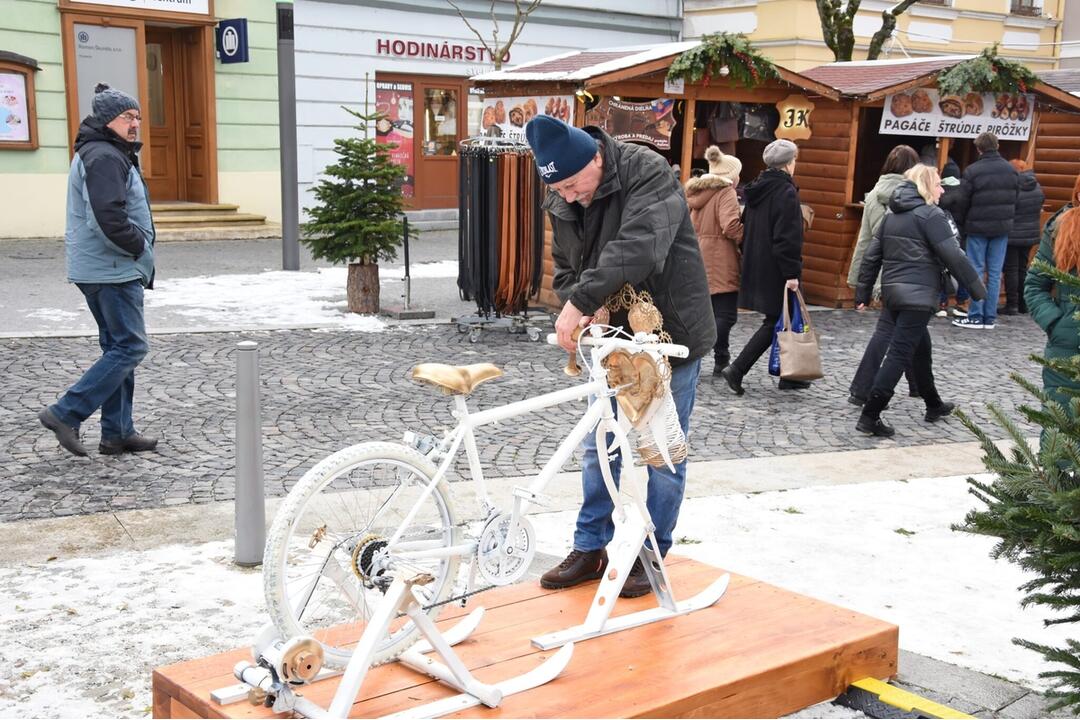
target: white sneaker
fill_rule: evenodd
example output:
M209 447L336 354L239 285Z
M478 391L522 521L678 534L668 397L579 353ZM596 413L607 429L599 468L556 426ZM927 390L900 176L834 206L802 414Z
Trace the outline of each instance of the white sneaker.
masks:
M965 317L965 318L953 320L952 325L962 328L973 329L982 329L986 327L982 322L978 322ZM992 329L993 325L990 326Z
M936 317L947 317L948 313L945 309L940 309L935 313Z
M984 321L982 328L985 330L991 330L995 328L995 324L994 322L990 322L988 323Z
M967 311L958 307L954 306L951 310L953 316L958 317L967 317Z

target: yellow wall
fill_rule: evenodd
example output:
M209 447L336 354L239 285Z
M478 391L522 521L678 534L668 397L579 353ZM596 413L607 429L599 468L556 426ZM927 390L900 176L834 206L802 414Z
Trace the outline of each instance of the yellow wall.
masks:
M63 237L65 230L67 186L67 174L49 173L24 173L8 177L4 185L4 207L15 210L7 213L0 225L0 238L45 237ZM32 209L30 212L22 212L17 209Z
M1065 0L1043 0L1043 17L1033 18L1009 14L1010 0L949 0L946 6L917 3L897 19L897 44L887 40L879 59L900 59L906 56L901 46L913 57L977 53L994 42L999 42L1001 55L1024 62L1035 72L1057 68L1058 49L1050 43L1057 41L1059 20L1063 15ZM699 37L705 32L744 31L759 49L777 63L795 70L803 70L834 60L831 51L825 46L815 2L811 0L763 0L720 5L716 0L685 0L684 33L687 40ZM892 0L863 0L856 21L856 42L852 60L865 60L871 36L880 27L882 11L893 4Z
M268 222L281 223L281 198L280 175L278 171L269 171L227 172L219 171L218 177L220 201L240 205L239 211L245 213L255 213L265 215Z

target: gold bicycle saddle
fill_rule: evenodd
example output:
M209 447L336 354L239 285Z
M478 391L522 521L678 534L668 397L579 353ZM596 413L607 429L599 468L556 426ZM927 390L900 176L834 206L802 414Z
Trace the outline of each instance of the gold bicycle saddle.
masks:
M483 382L502 376L504 372L492 363L483 363L464 366L457 366L435 363L423 363L415 366L412 371L412 379L418 382L432 385L439 388L448 394L468 395Z

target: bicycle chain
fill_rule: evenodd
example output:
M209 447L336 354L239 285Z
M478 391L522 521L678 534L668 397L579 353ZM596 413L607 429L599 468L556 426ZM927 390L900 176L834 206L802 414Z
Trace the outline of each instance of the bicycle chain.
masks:
M428 610L433 608L443 606L455 602L468 599L469 598L476 595L498 587L499 586L494 585L489 586L470 591L457 596L451 597L439 602L433 603L422 608L424 610Z

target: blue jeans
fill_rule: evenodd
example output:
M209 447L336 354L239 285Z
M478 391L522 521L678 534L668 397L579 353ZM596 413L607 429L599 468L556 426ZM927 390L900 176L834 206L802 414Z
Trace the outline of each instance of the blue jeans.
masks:
M967 239L966 253L980 279L985 275L987 279L986 286L986 301L971 300L967 316L969 320L990 324L994 323L997 316L997 306L1000 287L1002 270L1007 248L1007 236L989 238L982 236L968 234Z
M96 410L101 409L101 438L111 440L123 439L135 433L132 417L132 404L134 389L134 371L148 351L143 312L143 286L138 280L119 284L77 284L99 328L99 342L103 354L63 396L50 409L60 421L76 429Z
M578 516L574 539L574 548L580 551L594 551L605 547L613 539L614 527L612 516L614 506L604 483L596 447L596 434L590 430L582 444L584 451L582 466L583 503ZM648 487L646 504L655 526L655 534L661 555L665 555L672 544L672 533L677 520L685 486L686 461L675 466L674 474L666 467L648 467ZM700 369L700 360L694 360L673 368L671 383L672 394L684 434L689 435L689 419L694 405ZM617 453L612 455L612 476L618 485L622 460ZM607 439L609 446L614 437L609 433Z

